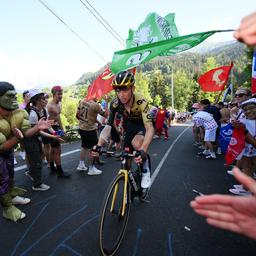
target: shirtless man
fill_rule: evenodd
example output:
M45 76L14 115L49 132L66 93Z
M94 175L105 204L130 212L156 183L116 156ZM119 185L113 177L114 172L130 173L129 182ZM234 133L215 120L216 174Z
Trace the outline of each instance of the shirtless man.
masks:
M53 96L53 99L48 103L47 108L49 116L48 120L53 120L55 124L51 127L56 131L60 130L64 131L60 116L61 112L61 104L63 92L63 90L61 86L54 86L51 91ZM71 174L63 171L61 165L61 146L59 141L55 140L51 140L50 145L51 143L50 164L50 173L53 174L57 173L58 177L60 177L67 178L71 176ZM56 168L55 169L54 163L56 164Z

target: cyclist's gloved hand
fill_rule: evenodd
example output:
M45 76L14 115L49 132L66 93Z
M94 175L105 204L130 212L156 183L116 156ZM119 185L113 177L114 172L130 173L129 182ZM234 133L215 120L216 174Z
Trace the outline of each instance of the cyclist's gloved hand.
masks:
M135 158L134 159L137 164L140 164L146 161L147 159L147 153L143 150L136 150Z
M93 157L98 157L101 152L102 147L98 145L94 145L92 149L92 153L91 153Z

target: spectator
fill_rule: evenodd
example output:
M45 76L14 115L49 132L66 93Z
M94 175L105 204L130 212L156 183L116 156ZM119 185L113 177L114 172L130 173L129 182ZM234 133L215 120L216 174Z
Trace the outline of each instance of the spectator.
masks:
M194 122L194 124L192 130L193 130L194 140L194 144L192 145L197 146L201 146L202 144L201 138L200 127L197 127ZM194 114L196 114L200 108L200 104L198 103L193 103L192 108L193 115Z
M200 104L200 106L199 111L195 114L193 116L193 121L196 127L200 127L204 128L205 133L204 138L204 142L206 147L204 151L199 153L199 155L204 155L206 159L216 159L216 157L215 153L213 149L213 142L215 142L216 138L216 131L218 126L216 122L210 113L204 111L204 104Z
M255 97L245 101L241 103L241 107L246 118L242 119L241 121L244 125L246 130L252 137L256 137L256 126L255 128L256 120L256 101ZM243 153L240 165L242 166L242 168L243 172L249 176L253 177L253 174L256 168L256 150L254 146L249 143L246 143ZM241 185L234 185L234 188L230 189L229 191L234 194L244 196L252 194Z
M251 178L240 172L238 168L234 168L233 174L238 181L254 194L254 195L244 197L240 197L221 195L213 195L197 197L194 201L191 202L191 207L194 208L197 213L206 217L209 224L217 227L242 234L256 240L256 200L255 196L256 192L256 182ZM234 37L239 40L244 41L247 45L256 46L256 11L250 15L244 18L241 22L241 24L234 34Z
M23 110L17 108L19 107L17 101L15 88L12 84L5 82L0 82L0 203L3 208L3 217L16 222L18 220L23 219L26 215L13 205L16 204L26 204L30 202L29 198L19 197L27 191L25 190L14 186L14 170L13 159L14 155L13 150L14 146L23 138L23 134L26 136L31 136L41 130L49 128L51 123L50 121L40 120L32 129L30 126L27 113Z
M23 101L19 106L20 109L25 109L30 100L29 90L25 90L22 95L23 97ZM23 145L24 144L20 143L20 154L19 152L20 157L24 160L26 160L26 157ZM27 165L28 167L28 162Z
M53 96L52 100L47 104L47 108L49 115L49 120L53 120L55 124L51 127L57 132L59 131L64 133L64 131L61 120L60 116L61 112L61 103L63 94L63 90L61 86L58 85L53 87L51 91ZM61 165L61 146L60 142L54 139L51 139L50 146L51 144L51 150L50 157L51 155L50 164L50 173L52 174L56 174L57 172L58 177L63 178L68 178L72 175L68 172L64 172ZM54 164L54 163L56 164L56 169Z
M48 165L48 168L50 168L50 154L51 148L50 144L51 140L48 138L44 136L42 136L43 152L43 162ZM47 111L47 115L48 117L48 112L46 108L47 105L49 100L49 95L46 93L44 93L43 102L42 100L43 106L43 108Z
M32 180L33 184L32 189L36 191L47 191L50 187L42 182L42 144L40 136L41 134L37 133L30 137L24 138L23 142L27 154L27 158L29 163L29 171L24 173ZM34 89L29 91L30 99L30 104L27 104L26 110L29 114L29 121L32 127L36 125L41 118L47 119L47 113L43 106L44 106L44 93L36 89Z
M23 101L19 106L20 109L25 109L30 100L29 90L25 90L22 95L23 97Z
M99 104L94 100L89 100L83 99L80 103L78 107L76 116L79 121L79 133L81 137L82 147L80 154L80 161L77 170L82 171L88 171L88 175L98 175L102 173L102 171L96 168L93 162L93 158L91 155L91 151L94 145L98 144L97 125L97 115L99 114L102 116L107 117L108 112L103 110ZM89 170L85 165L84 160L87 155L89 166Z
M230 120L234 128L235 127L240 127L246 118L246 117L242 108L241 109L241 104L247 100L251 97L251 91L247 88L238 88L235 93L235 97L234 102L236 105L230 111ZM243 169L243 167L245 163L243 157L244 153L244 149L236 158L236 166L239 168ZM241 185L234 185L234 188L229 189L230 192L235 194L238 195L242 193L245 194L248 193L242 189L240 186ZM227 172L232 175L232 170L228 170Z

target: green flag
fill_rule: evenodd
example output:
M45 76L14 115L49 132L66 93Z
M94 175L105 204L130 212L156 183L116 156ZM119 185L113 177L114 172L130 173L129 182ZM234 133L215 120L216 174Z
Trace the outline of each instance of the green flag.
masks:
M112 59L111 70L114 74L120 71L129 69L135 67L152 59L157 56L166 55L173 55L178 53L189 49L201 43L207 38L217 32L225 32L228 30L214 30L210 31L198 33L182 36L161 41L153 43L141 45L141 46L131 48L115 52Z
M156 13L152 13L148 14L144 22L139 26L137 30L131 30L130 28L128 38L126 41L127 48L130 48L160 41L176 37L180 36L179 35L177 28L174 22L175 15L176 14L172 13L169 14L164 17L162 17Z

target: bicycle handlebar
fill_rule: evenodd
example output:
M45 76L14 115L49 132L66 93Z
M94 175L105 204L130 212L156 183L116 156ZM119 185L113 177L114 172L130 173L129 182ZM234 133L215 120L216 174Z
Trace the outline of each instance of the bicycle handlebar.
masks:
M132 154L125 151L122 151L120 155L120 157L127 158L131 158L136 157L136 152ZM98 153L103 154L108 154L113 155L115 152L112 151L102 150Z

